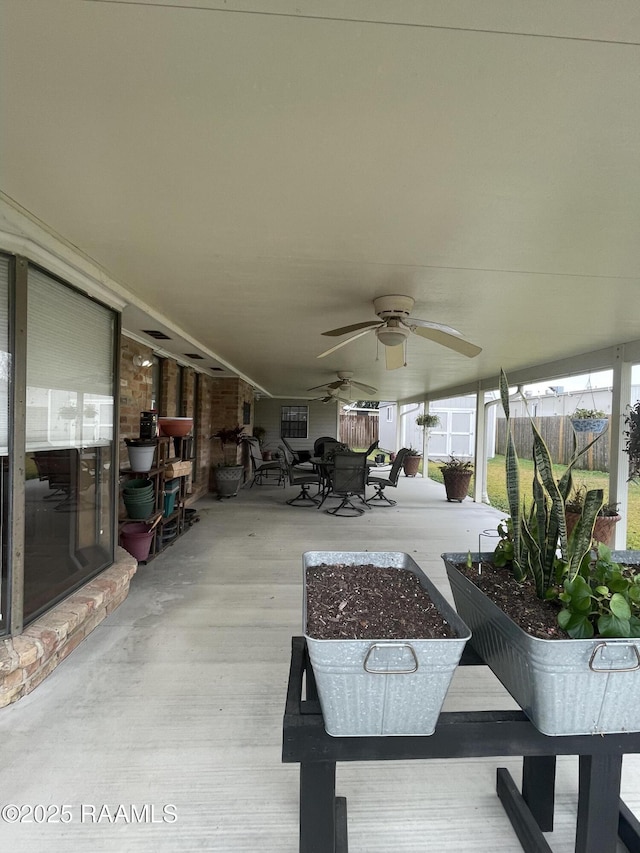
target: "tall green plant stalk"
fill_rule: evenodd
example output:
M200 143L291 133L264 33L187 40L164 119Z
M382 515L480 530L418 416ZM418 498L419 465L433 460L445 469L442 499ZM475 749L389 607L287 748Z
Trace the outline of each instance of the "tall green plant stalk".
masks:
M598 436L578 452L574 434L574 450L567 468L559 481L555 480L549 450L528 411L532 429L534 471L531 508L527 511L521 501L520 478L517 455L510 422L509 387L506 375L501 369L500 378L500 396L507 423L506 472L507 494L512 523L513 551L512 569L515 580L521 583L527 576L533 581L538 597L545 598L554 581L560 577L574 578L579 571L584 558L590 549L596 517L603 502L603 489L590 490L587 494L580 519L571 536L567 538L565 504L572 489L571 471L575 464L602 435Z

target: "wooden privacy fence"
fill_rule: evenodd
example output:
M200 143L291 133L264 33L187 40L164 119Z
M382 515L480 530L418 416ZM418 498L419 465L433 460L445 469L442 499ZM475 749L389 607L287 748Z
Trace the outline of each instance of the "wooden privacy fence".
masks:
M573 452L573 440L574 432L569 418L565 416L532 418L549 450L553 463L567 464ZM608 430L601 437L573 467L584 470L609 471L609 434ZM511 418L512 430L517 453L520 458L532 460L532 433L530 419L527 417ZM506 420L499 417L496 421L496 453L504 454L506 447ZM576 433L578 449L582 449L596 436L592 433Z
M372 416L367 414L341 414L339 428L339 440L347 444L352 448L358 448L367 449L379 436L378 426L379 420L376 412L376 416Z

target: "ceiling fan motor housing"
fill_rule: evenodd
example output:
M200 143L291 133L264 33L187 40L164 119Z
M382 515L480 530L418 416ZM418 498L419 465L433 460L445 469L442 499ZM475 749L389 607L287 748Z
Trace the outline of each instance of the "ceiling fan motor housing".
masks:
M374 300L374 309L377 316L384 320L394 317L402 318L410 316L412 310L415 302L413 298L401 295L380 296Z

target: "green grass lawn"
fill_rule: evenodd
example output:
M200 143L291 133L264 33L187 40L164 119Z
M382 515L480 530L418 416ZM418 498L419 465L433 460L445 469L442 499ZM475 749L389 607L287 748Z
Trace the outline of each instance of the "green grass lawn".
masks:
M504 456L497 456L487 462L487 491L491 505L508 513L508 505L506 495ZM627 537L628 549L640 549L640 484L629 484L628 502ZM585 485L586 489L603 488L606 502L608 493L608 474L604 472L579 470L574 472L574 486ZM528 460L519 460L520 465L522 494L530 495L533 475L533 463ZM430 478L438 482L443 482L438 462L430 462L428 472ZM565 471L565 465L553 465L559 479ZM473 481L470 487L470 495L472 492Z

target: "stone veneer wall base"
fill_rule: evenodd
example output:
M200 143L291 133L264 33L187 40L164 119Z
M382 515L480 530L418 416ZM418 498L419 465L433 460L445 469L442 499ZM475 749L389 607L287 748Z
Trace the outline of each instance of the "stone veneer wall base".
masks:
M114 564L28 626L21 635L0 639L0 708L5 707L31 692L114 610L127 598L130 582L137 569L137 561L121 547L117 547Z

